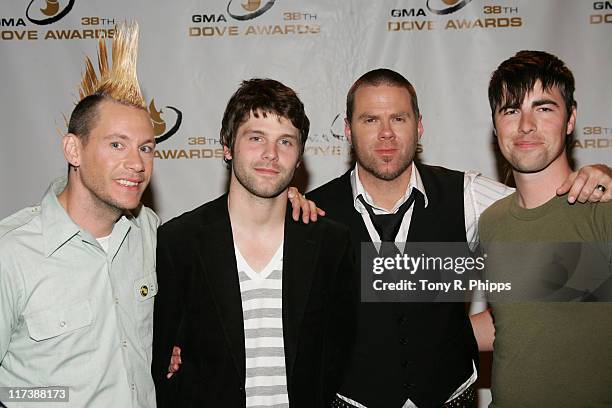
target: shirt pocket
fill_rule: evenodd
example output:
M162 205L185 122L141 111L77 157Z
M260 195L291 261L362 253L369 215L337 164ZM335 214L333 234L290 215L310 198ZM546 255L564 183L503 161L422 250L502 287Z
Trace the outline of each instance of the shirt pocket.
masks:
M24 316L30 337L36 341L41 341L53 338L85 327L91 325L92 321L92 313L90 304L88 300L84 300L67 306L58 306Z
M154 270L148 274L134 281L133 290L133 297L135 300L137 312L137 324L139 337L144 347L148 349L152 347L153 325L153 314L154 298L158 291L157 282L157 276Z
M81 300L67 305L51 306L43 310L24 315L29 338L28 351L32 357L31 367L41 380L43 385L51 381L59 385L83 384L91 377L91 362L98 348L98 338L94 330L95 316L89 300Z

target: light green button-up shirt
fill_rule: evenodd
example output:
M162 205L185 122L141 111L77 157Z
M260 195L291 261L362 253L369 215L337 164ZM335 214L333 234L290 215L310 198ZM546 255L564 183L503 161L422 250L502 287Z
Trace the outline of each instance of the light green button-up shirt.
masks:
M150 371L152 340L153 304L157 288L155 269L156 228L160 221L150 209L143 207L137 217L123 216L115 223L109 242L108 252L104 251L94 237L74 223L57 200L57 196L65 187L66 179L62 178L52 184L39 206L24 209L0 222L0 387L43 386L69 386L69 403L52 404L59 407L155 407L155 393ZM4 401L9 408L16 406L40 408L40 403L14 404Z

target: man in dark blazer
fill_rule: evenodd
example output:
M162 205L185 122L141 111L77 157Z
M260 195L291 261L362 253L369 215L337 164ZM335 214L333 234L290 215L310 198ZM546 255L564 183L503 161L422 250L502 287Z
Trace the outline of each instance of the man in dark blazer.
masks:
M357 282L349 233L346 227L328 220L307 224L293 222L287 206L287 187L301 158L308 133L309 123L302 104L293 91L277 81L252 79L244 82L228 103L223 119L221 137L226 161L231 169L229 193L165 224L159 229L157 264L159 289L154 312L153 371L159 406L245 407L256 406L326 407L339 389L354 335L357 304ZM167 379L168 362L174 345L180 346L182 364L179 372Z

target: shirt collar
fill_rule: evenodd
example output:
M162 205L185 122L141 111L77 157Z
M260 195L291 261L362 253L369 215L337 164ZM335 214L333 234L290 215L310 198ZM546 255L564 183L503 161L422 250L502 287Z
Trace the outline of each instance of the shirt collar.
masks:
M416 189L423 195L425 208L428 206L428 198L417 167L411 162L411 177L405 193L396 203L392 211L390 212L377 206L360 181L358 174L359 164L357 163L351 172L350 177L355 209L359 212L366 211L362 203L357 197L362 194L366 202L379 212L384 213L395 213L398 209L409 197L412 192L412 189Z
M57 197L65 188L67 184L67 177L63 176L53 181L43 197L41 204L41 214L42 232L44 243L45 256L48 257L72 238L76 235L80 235L83 240L93 243L95 239L88 231L84 230L73 221L59 202ZM120 234L125 235L132 225L133 226L140 229L140 214L134 217L132 214L122 215L117 224L127 224L126 227L118 228L113 228L111 235L117 230L120 230Z
M70 218L56 197L65 189L67 182L67 177L65 176L54 180L46 192L41 203L41 219L45 256L49 256L74 236L80 233L80 228Z

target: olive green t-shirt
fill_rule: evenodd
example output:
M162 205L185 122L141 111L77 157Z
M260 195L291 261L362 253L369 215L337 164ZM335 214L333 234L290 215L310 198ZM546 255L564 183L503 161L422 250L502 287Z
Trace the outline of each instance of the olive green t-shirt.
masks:
M593 302L508 301L492 303L496 334L494 345L492 383L492 407L612 407L612 303ZM569 246L567 252L571 252L571 243L589 243L603 260L601 270L595 271L602 276L612 274L612 203L600 204L568 204L565 197L556 197L539 207L532 209L520 208L515 193L494 204L481 215L479 226L479 232L484 251L494 245L524 243L532 243L531 247L526 244L523 250L509 250L509 255L504 261L507 266L487 270L487 277L494 280L512 279L519 275L519 283L542 281L537 274L551 274L551 270L538 270L538 259L529 254L542 243L551 242ZM526 257L533 260L530 265L523 264Z

